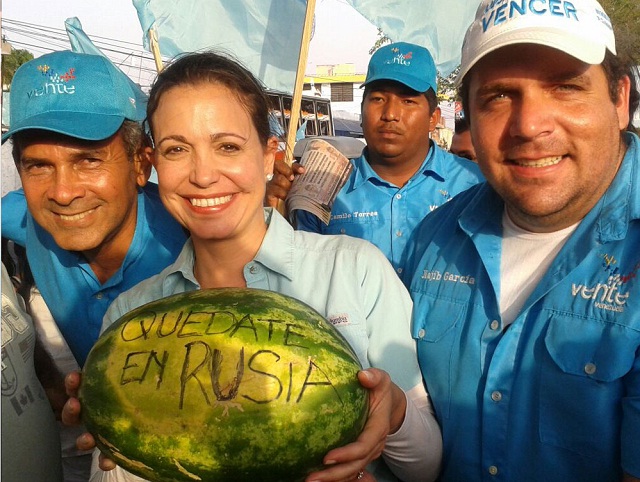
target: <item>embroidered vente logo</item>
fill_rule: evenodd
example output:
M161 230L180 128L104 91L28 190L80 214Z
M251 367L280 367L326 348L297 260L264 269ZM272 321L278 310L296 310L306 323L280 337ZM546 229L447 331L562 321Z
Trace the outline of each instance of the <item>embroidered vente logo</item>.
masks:
M640 262L636 263L630 271L626 274L622 274L619 266L617 266L618 262L614 255L605 254L599 255L603 260L602 266L605 272L611 276L619 276L621 284L625 284L632 280L636 278L640 269Z
M622 274L616 258L612 255L606 253L599 256L603 260L601 266L604 272L607 277L607 281L603 283L597 283L592 286L581 284L572 283L572 296L581 298L585 300L592 300L596 308L608 311L616 312L620 313L624 312L630 293L630 285L633 280L637 278L638 271L640 270L640 262L636 263L631 270L624 274Z
M622 283L619 275L609 277L606 283L597 283L593 286L572 283L572 296L581 298L585 300L591 300L596 308L603 310L623 313L630 293L621 291Z
M60 94L75 94L75 85L71 85L72 81L76 79L75 68L70 68L61 74L47 64L37 66L37 70L41 73L45 80L41 87L37 87L27 92L28 98L42 96L51 94L55 95Z
M412 53L411 51L405 54L401 53L397 47L395 47L390 50L396 55L385 61L385 64L397 64L407 66L411 65Z

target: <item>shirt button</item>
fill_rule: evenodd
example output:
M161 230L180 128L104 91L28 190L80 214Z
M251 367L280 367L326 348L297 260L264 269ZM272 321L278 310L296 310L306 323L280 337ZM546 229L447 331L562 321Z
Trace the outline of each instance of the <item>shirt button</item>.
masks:
M103 297L104 296L103 293L97 293L95 296L96 299L101 300Z
M495 402L498 402L502 400L502 396L501 392L497 391L493 391L491 395L491 399Z
M491 330L498 330L500 326L500 324L497 320L493 320L492 322L491 320L490 326Z
M397 193L395 197L397 198L395 199L400 199L402 198L402 194Z
M401 274L403 271L403 269L402 268L398 268L397 271L397 273Z
M341 230L340 228L340 233L342 234L346 234L344 233L346 232L344 228L342 228Z
M593 375L596 371L596 365L592 363L589 363L585 365L584 369L585 373L589 375Z
M402 231L398 230L397 232L396 230L396 235L397 237L401 237L402 235Z
M426 333L424 329L420 329L418 333L418 337L421 339L424 338L424 337Z
M252 274L256 274L258 272L258 268L254 265L252 265L249 269L250 273Z
M490 466L488 470L490 475L492 475L494 476L498 474L498 468L495 466Z

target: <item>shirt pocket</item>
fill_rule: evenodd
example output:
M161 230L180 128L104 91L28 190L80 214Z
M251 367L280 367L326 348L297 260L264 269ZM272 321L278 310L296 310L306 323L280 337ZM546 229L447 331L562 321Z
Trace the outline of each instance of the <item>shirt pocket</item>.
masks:
M347 235L371 241L376 228L380 224L379 220L368 218L356 219L352 219L346 220L332 220L329 225L324 228L324 234Z
M625 391L623 378L632 368L640 341L639 332L624 325L596 319L552 312L543 345L549 357L544 357L541 364L540 392L540 442L567 449L585 456L592 456L609 452L621 442L619 432L622 415L622 401Z
M413 292L414 306L420 306L419 314L414 313L412 331L413 337L417 342L418 355L422 374L439 416L443 418L449 418L452 393L452 387L456 385L456 378L460 372L460 327L466 312L467 304L454 302L446 299L436 299L424 294Z
M327 317L331 322L332 326L338 331L351 347L364 369L371 367L368 356L369 340L366 326L366 322L353 314L342 312L342 313L330 315Z

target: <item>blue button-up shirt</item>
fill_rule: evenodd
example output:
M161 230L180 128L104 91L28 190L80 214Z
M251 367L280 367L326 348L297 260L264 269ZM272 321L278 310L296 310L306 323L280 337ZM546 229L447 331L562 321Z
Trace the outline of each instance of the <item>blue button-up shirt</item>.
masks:
M57 325L78 363L82 366L89 351L98 337L103 317L109 305L119 294L158 272L175 260L187 238L183 229L166 211L159 198L156 185L149 183L138 194L137 224L134 237L121 267L102 285L82 254L61 249L50 234L40 227L29 213L23 191L15 191L2 198L2 236L26 247L27 256L34 280Z
M486 183L471 189L426 218L416 231L415 243L408 247L407 278L414 303L413 333L417 341L422 372L443 431L444 457L443 481L621 481L623 471L640 478L640 226L640 157L638 136L628 135L629 148L614 182L567 241L509 328L503 327L498 304L500 288L500 265L503 201Z
M401 272L401 259L403 251L414 229L427 214L449 200L455 195L484 180L477 165L468 160L456 156L438 147L432 142L427 156L422 165L403 187L398 187L380 178L371 167L367 159L367 150L363 150L363 155L353 160L354 170L336 198L332 210L330 223L326 225L314 215L302 210L297 211L297 229L325 234L345 234L370 241L384 253L397 271Z

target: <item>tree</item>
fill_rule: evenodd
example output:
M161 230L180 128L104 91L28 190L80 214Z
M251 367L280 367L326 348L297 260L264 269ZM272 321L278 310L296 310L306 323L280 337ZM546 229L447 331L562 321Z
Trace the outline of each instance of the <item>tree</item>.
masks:
M640 20L640 0L600 0L600 4L610 17L615 30L617 52L621 57L630 59L634 65L640 66ZM457 94L454 83L459 70L459 65L448 77L442 77L438 72L438 89L437 96L440 101L457 101ZM377 49L391 41L382 30L378 27L378 39L368 53L373 54Z
M616 36L616 45L619 56L630 58L635 65L640 65L640 2L637 0L600 0L600 3L609 16L612 22Z
M33 54L26 50L20 49L13 49L12 47L11 53L2 57L2 85L7 86L10 84L17 69L23 64L33 59L34 58Z
M370 48L369 53L371 55L377 50L381 47L386 44L391 43L391 39L384 33L382 29L378 27L377 37L376 41L372 47Z
M454 85L455 80L458 74L460 69L460 64L446 77L442 77L439 71L438 73L437 80L438 87L437 96L439 101L446 101L451 102L457 100L457 90Z

